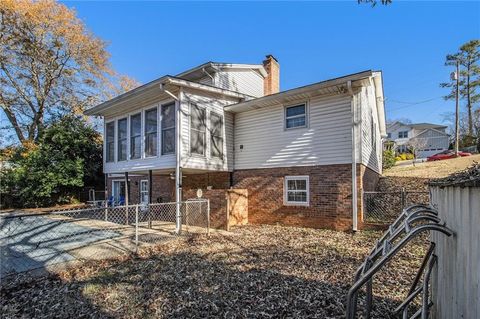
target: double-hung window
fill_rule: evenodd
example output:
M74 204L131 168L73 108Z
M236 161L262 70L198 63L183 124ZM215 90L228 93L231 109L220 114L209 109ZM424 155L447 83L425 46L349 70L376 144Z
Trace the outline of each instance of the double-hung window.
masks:
M285 108L285 128L288 129L300 127L306 127L307 125L307 116L306 105L305 103L303 104L295 105L293 106L289 106Z
M126 118L118 120L117 125L118 137L117 141L118 145L118 153L117 155L118 161L125 161L127 158L127 119Z
M191 154L193 154L205 156L206 142L206 110L197 106L192 103L190 113L190 150Z
M130 118L130 158L133 159L139 159L141 156L141 113L133 115Z
M211 157L223 158L223 120L222 116L214 112L210 112L210 132L211 130L210 138L211 142L210 145L210 151Z
M286 176L284 183L284 194L285 204L289 205L308 206L309 204L309 176Z
M161 118L162 135L161 139L162 151L162 155L174 153L175 151L175 102L170 104L162 105L161 111L161 115L162 119Z
M110 123L106 123L106 162L114 162L115 139L115 122L108 122Z
M398 138L408 138L408 131L400 131L398 134Z
M148 157L156 156L157 154L157 108L156 108L145 111L145 156Z

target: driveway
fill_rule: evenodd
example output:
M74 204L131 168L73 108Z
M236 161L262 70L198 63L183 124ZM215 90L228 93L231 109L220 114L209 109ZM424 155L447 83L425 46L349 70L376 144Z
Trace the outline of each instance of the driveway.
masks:
M81 260L102 259L114 257L121 254L134 252L136 248L135 239L135 227L133 223L125 224L124 218L116 218L116 222L106 221L90 214L76 215L75 219L64 214L45 213L43 214L35 214L0 217L0 279L6 275L39 269L54 271ZM150 245L173 238L174 223L155 221L151 229L144 223L139 223L138 234L139 245Z

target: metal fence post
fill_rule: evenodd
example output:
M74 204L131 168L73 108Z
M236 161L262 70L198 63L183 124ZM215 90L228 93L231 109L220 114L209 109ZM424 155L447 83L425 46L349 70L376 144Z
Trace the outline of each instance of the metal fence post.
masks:
M105 221L108 222L108 201L105 201Z
M135 251L137 254L138 250L138 227L139 229L138 221L139 205L136 205L135 208Z
M207 236L211 235L210 234L210 201L211 200L207 199Z

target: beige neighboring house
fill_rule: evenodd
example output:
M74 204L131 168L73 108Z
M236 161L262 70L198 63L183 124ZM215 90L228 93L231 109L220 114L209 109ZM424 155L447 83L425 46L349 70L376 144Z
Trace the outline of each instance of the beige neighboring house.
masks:
M214 218L224 213L225 196L220 193L231 188L248 190L248 218L250 223L273 223L342 229L356 229L361 222L360 189L373 189L382 171L382 138L386 136L385 115L383 101L382 72L370 70L325 80L284 91L280 90L280 64L269 54L261 64L243 64L208 62L174 76L166 75L85 111L87 115L104 117L104 158L103 169L106 176L108 197L118 198L125 197L132 203L162 202L188 199L198 189L202 189L205 197L211 197Z
M417 158L425 158L443 151L448 150L450 142L450 135L446 132L447 126L429 123L406 124L399 121L396 121L387 125L387 140L395 142L396 153L404 153L409 152L409 143L413 143L420 146L417 152Z

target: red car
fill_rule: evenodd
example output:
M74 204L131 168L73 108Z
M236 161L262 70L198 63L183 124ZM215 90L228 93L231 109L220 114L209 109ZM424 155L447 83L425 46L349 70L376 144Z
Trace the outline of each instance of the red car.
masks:
M427 157L427 161L435 161L448 159L455 158L455 152L452 150L447 150L437 154ZM458 156L463 157L473 155L470 153L458 151Z

